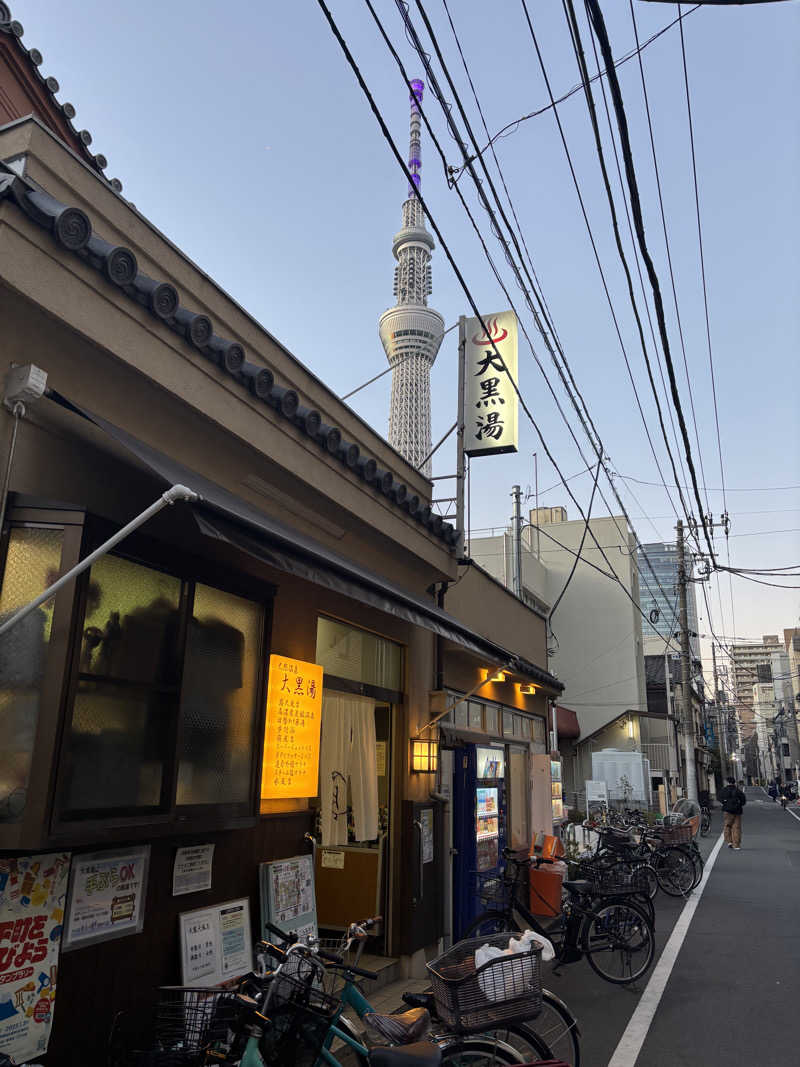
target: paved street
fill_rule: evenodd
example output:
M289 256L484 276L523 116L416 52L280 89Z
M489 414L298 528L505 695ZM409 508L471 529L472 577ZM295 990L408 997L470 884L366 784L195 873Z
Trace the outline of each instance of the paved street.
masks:
M584 1067L785 1067L798 1062L800 1020L800 807L793 805L797 819L772 802L760 788L749 788L743 823L742 851L719 848L677 956L673 944L663 953L688 902L657 894L657 960L646 981L634 987L615 987L602 981L584 961L564 968L559 975L545 973L546 986L565 1000L580 1021ZM713 854L721 835L722 815L718 806L713 813L712 832L699 842L705 858ZM421 988L425 983L401 982L382 992L380 1011L398 1006L401 988ZM658 999L654 992L660 977L663 995L648 1019L647 1005Z
M743 820L742 852L720 849L637 1059L634 1044L647 1024L632 1023L634 1051L616 1050L645 989L616 989L597 980L585 963L564 970L562 978L547 977L552 988L567 1001L580 1018L586 1067L673 1067L751 1067L755 1065L787 1065L798 1062L798 992L800 985L800 822L771 801L761 789L750 788ZM684 906L659 894L657 899L658 949L660 955ZM715 810L712 832L702 844L705 854L715 848L721 829L721 811Z

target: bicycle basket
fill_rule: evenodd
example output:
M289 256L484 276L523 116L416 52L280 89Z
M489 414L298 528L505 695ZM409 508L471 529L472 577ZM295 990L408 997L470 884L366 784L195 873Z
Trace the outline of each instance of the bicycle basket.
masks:
M144 1028L122 1014L115 1019L110 1042L109 1060L113 1067L201 1067L205 1063L206 1051L217 1042L227 1048L231 1030L240 1009L237 1001L226 991L214 988L194 989L179 987L162 987L159 991L159 999L152 1028L148 1023Z
M482 908L488 910L505 910L510 904L514 890L514 883L504 877L503 873L493 871L484 873L476 872L476 894Z
M647 878L634 866L627 863L619 863L612 866L606 866L582 862L577 865L577 878L585 878L592 882L595 893L600 896L616 896L639 893L648 893L648 885Z
M270 1067L314 1067L329 1030L341 1006L340 1001L328 995L310 983L281 973L273 982L264 1012L270 1023L260 1043L260 1050Z
M532 1019L541 1012L541 946L535 943L529 951L500 956L476 968L475 952L484 946L507 950L510 935L506 933L461 941L426 966L431 976L433 994L439 1018L456 1033L481 1032L508 1021Z
M674 825L666 827L657 831L658 836L664 846L670 846L691 843L694 835L691 821L680 825Z

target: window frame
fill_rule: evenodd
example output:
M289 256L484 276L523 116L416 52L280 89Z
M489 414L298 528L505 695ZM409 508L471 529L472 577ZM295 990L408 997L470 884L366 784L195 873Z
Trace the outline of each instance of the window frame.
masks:
M267 665L271 642L275 586L250 575L239 574L204 557L185 553L177 547L135 532L110 554L181 580L178 656L179 677L176 707L163 766L162 801L157 807L114 808L72 817L64 795L69 771L69 740L80 673L81 637L91 568L78 577L73 598L68 654L59 707L59 728L54 751L48 835L53 840L96 840L98 831L109 840L128 838L137 827L149 835L174 833L177 823L185 833L255 824L260 808L261 753L263 746L266 713ZM246 599L260 606L263 614L257 654L259 664L251 739L252 757L248 795L244 801L221 804L177 805L176 796L181 740L184 724L180 706L189 616L197 583ZM116 525L87 514L79 558L84 558L115 531Z

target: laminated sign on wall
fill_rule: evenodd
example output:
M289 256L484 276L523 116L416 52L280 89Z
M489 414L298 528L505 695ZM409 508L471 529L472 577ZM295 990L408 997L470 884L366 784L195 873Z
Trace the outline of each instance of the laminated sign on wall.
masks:
M464 325L464 393L463 400L464 450L469 457L518 451L518 395L516 387L518 374L517 341L518 332L516 315L510 311L483 316L488 333L484 331L478 318L466 319Z
M278 655L270 655L262 782L262 799L313 797L317 795L318 787L323 670L321 666Z
M47 1051L56 995L59 955L69 872L69 852L0 858L0 1051L19 1064Z

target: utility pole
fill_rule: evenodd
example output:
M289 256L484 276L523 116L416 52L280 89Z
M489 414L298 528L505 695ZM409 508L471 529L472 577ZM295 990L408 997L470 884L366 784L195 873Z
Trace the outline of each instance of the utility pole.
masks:
M457 406L457 455L456 486L456 527L460 534L458 554L463 557L465 552L465 533L466 529L465 514L465 475L466 465L465 461L464 440L465 429L464 420L465 360L466 334L466 316L460 316L458 322L458 383Z
M513 576L513 586L515 595L521 600L523 596L522 565L522 526L521 503L521 489L520 485L513 485L511 494L514 501L514 510L512 519L513 525L513 550L512 554L514 575Z
M697 803L698 797L694 742L694 721L692 705L689 634L688 627L687 590L688 578L685 563L685 553L683 523L679 518L677 525L677 554L679 601L679 614L681 661L681 672L684 730L684 748L686 764L686 798Z

